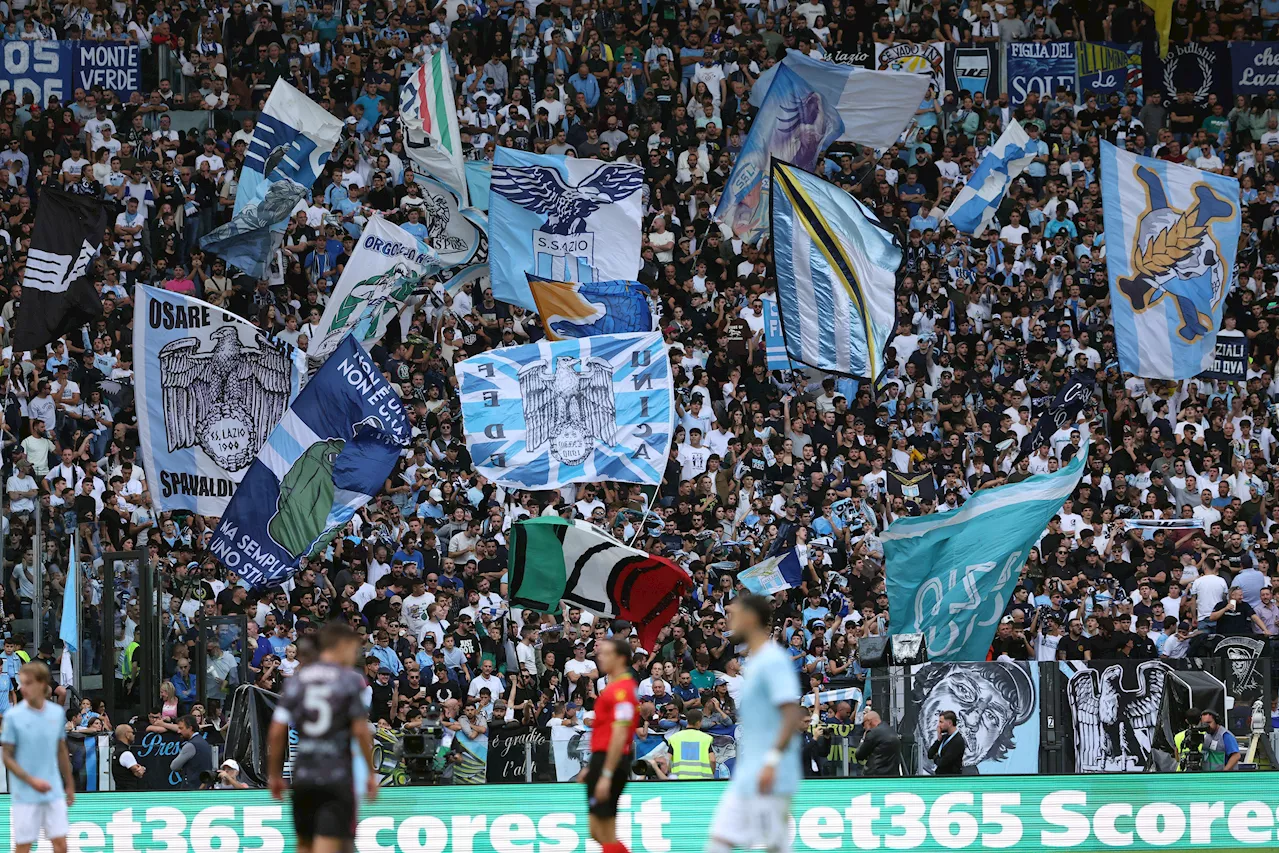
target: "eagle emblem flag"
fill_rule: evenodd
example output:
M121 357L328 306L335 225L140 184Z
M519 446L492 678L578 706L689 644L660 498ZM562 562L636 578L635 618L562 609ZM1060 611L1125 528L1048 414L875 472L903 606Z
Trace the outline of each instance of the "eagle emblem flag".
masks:
M398 395L352 334L344 339L300 392L260 449L222 516L209 545L210 552L254 588L276 586L292 574L302 557L321 555L362 506L381 490L411 432Z
M641 195L644 185L644 169L628 164L527 153L499 147L495 155L490 188L491 279L495 298L536 311L526 274L559 281L583 282L633 279L640 268Z
M1213 366L1216 338L1232 276L1241 227L1239 182L1233 178L1130 153L1104 141L1101 145L1101 179L1108 271L1117 348L1121 370L1146 378L1176 380L1192 378Z
M1070 675L1067 685L1068 703L1072 711L1077 773L1142 771L1146 768L1151 751L1169 667L1161 661L1146 661L1133 667L1117 663L1100 670L1090 667L1079 669Z
M597 336L553 342L549 341L490 351L461 362L455 367L460 383L466 440L477 472L503 485L534 489L558 488L566 483L611 480L656 485L662 478L672 437L673 406L671 365L660 333Z
M211 516L221 515L246 470L299 391L306 368L305 355L287 343L272 338L242 318L200 300L148 286L138 286L135 297L134 344L140 450L156 508L162 511L188 511Z

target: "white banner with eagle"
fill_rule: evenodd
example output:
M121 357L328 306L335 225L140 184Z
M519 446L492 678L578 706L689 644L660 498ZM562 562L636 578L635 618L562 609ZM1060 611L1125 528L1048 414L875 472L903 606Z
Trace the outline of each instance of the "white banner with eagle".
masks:
M540 490L558 488L569 483L609 480L658 485L666 466L674 417L671 366L661 332L595 336L492 350L456 364L467 445L476 471L505 486Z
M306 371L306 355L289 344L271 338L246 320L200 300L148 286L137 286L135 298L134 344L138 424L142 457L154 507L159 511L189 511L202 515L221 516L239 482L297 394Z

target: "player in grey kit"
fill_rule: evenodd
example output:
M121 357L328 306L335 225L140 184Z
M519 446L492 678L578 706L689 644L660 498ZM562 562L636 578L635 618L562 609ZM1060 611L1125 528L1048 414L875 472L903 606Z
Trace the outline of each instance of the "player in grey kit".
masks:
M287 681L273 718L269 734L269 786L274 798L283 800L285 785L282 773L288 742L290 724L297 729L298 739L292 768L293 816L299 853L338 853L352 846L356 829L356 793L354 787L351 741L356 738L369 769L365 796L375 799L379 785L373 769L372 734L363 697L364 679L354 670L361 638L345 623L328 623L320 633L319 659L301 669Z

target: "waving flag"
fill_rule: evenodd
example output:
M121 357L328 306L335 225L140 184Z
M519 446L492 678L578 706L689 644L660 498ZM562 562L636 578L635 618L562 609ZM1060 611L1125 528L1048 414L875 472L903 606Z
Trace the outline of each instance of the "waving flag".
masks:
M323 362L351 334L367 349L381 340L391 321L403 310L424 276L435 274L441 268L439 255L430 247L402 228L376 215L370 218L327 303L324 315L314 337L309 340L307 356L312 363Z
M792 368L791 361L787 355L776 298L772 295L761 296L763 309L765 345L766 349L766 365L768 370L787 370Z
M265 185L265 196L261 201L248 204L227 222L202 237L200 241L201 248L225 260L229 266L237 268L252 278L266 278L270 261L283 240L283 230L275 230L286 222L292 211L307 198L307 188L293 180L281 179Z
M102 201L73 194L51 185L41 190L22 283L22 294L14 324L13 349L18 353L34 350L43 352L45 346L102 314L102 302L89 276L93 259L98 254L104 233L111 223Z
M653 322L652 313L649 303L650 291L646 285L631 281L592 282L587 283L552 281L529 274L528 282L548 339L554 341L605 334L652 331Z
M293 573L302 557L320 554L346 526L357 510L381 490L411 432L398 396L352 335L347 337L307 384L267 440L237 489L211 540L209 551L256 589L277 585Z
M555 489L569 483L610 480L657 485L666 469L674 416L671 367L661 333L606 335L491 350L457 364L466 437L475 470L500 484L529 489Z
M734 234L752 244L764 236L768 228L769 188L765 180L771 157L792 163L806 171L814 170L821 152L837 140L850 141L876 148L885 148L897 141L924 97L929 81L928 76L894 71L876 71L811 59L792 49L781 63L763 72L752 90L752 104L760 108L730 175L714 216L731 227Z
M162 511L185 511L207 516L221 516L241 479L297 394L307 371L305 354L283 341L274 339L240 317L198 299L147 286L136 287L133 338L140 450L155 509Z
M796 550L792 548L784 553L764 560L739 573L738 579L750 592L761 595L769 595L797 587L802 581L803 569Z
M823 371L877 380L884 368L884 351L894 327L896 272L903 254L895 239L861 203L841 189L795 167L774 161L772 176L772 223L779 306L787 352L792 360Z
M332 150L341 137L343 122L281 78L275 83L262 110L257 116L252 138L245 155L245 162L240 176L234 211L237 215L251 204L259 203L265 198L269 183L288 178L307 189L317 180Z
M1066 425L1075 423L1081 411L1092 401L1097 383L1092 373L1084 371L1073 374L1058 392L1050 408L1037 421L1036 425L1023 440L1020 449L1020 455L1014 463L1015 467L1022 458L1035 452L1040 446L1048 444L1055 433Z
M659 633L675 614L682 597L692 588L691 577L671 561L625 546L586 521L569 521L554 515L521 520L510 528L509 573L512 604L540 612L558 612L562 599L600 617L623 619L638 625L642 647L652 649Z
M1101 181L1109 280L1116 341L1121 370L1146 378L1176 380L1192 378L1213 366L1217 333L1232 277L1241 227L1239 182L1233 178L1129 153L1105 141L1101 143Z
M1031 548L1080 481L1088 455L1087 441L1070 462L1058 471L976 493L958 510L897 519L881 536L886 560L886 585L895 634L923 633L931 661L984 661L997 626Z
M490 197L491 275L494 298L537 311L528 283L527 273L558 281L584 282L634 279L640 267L640 222L644 169L628 164L527 153L498 147L492 172Z
M1026 150L1031 140L1018 122L1012 120L994 146L990 147L967 183L953 201L945 216L962 232L974 236L980 236L987 230L1010 185L1031 162L1035 154Z
M456 112L453 81L448 51L444 49L437 52L423 65L410 72L401 87L400 117L405 130L405 149L413 162L451 188L458 196L463 206L468 204L469 191Z

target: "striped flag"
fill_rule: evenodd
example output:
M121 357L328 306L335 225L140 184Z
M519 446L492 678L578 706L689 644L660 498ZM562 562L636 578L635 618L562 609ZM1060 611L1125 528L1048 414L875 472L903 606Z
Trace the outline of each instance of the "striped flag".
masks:
M455 107L453 82L447 50L441 50L410 74L401 91L400 113L405 132L407 152L414 163L447 185L459 195L463 206L468 206L468 186Z
M983 159L967 183L956 196L945 215L961 232L974 236L980 236L990 227L997 209L1003 200L1011 184L1035 158L1035 151L1027 134L1018 122L1012 121L994 145L988 149Z
M810 173L774 160L772 168L772 229L776 267L778 301L787 353L793 361L830 373L877 379L885 368L884 352L894 327L896 273L903 254L894 237L882 227L872 213L848 193Z

